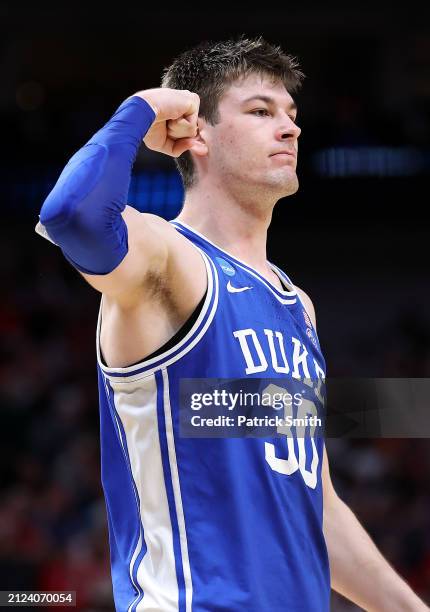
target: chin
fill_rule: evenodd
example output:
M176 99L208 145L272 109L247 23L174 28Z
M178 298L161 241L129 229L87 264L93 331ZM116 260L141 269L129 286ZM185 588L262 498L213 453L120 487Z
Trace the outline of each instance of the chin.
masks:
M290 177L288 181L283 180L282 183L280 181L277 185L280 193L279 198L288 197L286 196L292 195L298 191L299 187L299 182L296 174L294 177Z
M242 179L248 186L254 185L257 190L261 191L267 195L271 194L271 197L277 200L292 195L298 191L299 185L298 177L295 172L289 172L286 176L286 172L276 172L268 175L257 177L248 175Z
M299 182L297 176L294 181L289 185L289 190L287 195L291 195L297 192L299 188Z

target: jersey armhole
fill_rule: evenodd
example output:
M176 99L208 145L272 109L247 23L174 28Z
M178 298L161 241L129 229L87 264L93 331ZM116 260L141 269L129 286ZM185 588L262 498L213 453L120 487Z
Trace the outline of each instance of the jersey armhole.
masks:
M101 299L97 324L96 343L97 362L100 369L107 378L118 381L129 381L136 380L141 377L153 374L154 372L175 362L192 349L200 340L206 332L214 317L218 304L219 288L218 277L215 265L205 252L193 244L194 248L198 250L205 263L207 278L207 288L202 307L190 329L174 345L167 348L166 345L159 350L164 349L160 354L152 354L136 364L124 367L107 367L102 358L100 342L100 334L101 328L103 295Z

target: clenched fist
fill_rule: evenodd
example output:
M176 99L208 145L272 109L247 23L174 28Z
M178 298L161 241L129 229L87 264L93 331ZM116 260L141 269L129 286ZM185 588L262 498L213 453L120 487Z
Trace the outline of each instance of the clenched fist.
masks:
M198 131L197 125L200 100L198 95L187 90L179 90L167 88L157 88L138 92L134 95L140 97L149 103L156 115L154 122L144 138L144 142L148 148L177 158L183 153L193 147Z

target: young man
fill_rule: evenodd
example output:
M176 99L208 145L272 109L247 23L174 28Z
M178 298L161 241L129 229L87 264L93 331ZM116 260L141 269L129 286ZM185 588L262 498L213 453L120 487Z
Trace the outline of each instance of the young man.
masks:
M330 586L366 609L389 612L428 609L384 560L354 516L333 490L322 438L305 445L286 437L190 438L179 434L180 381L185 378L270 378L322 382L326 370L315 330L315 314L310 298L266 258L266 235L275 203L298 190L296 170L299 134L293 95L303 77L294 59L261 39L242 39L198 46L178 57L165 73L162 88L137 92L123 103L108 123L71 159L42 207L39 226L92 286L103 294L97 336L101 421L102 477L108 513L114 594L117 610L224 612L328 611ZM186 188L184 207L172 223L125 206L131 171L142 138L148 148L175 157Z

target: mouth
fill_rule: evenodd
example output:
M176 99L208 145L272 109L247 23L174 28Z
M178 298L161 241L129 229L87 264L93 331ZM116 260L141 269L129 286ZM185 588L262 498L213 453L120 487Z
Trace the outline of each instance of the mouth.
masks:
M280 151L270 155L270 157L291 157L295 159L296 159L296 153L292 151Z
M278 152L270 155L269 157L272 159L276 160L277 163L286 164L291 164L291 163L295 164L297 160L296 157L296 153L287 151L281 151L283 152Z

